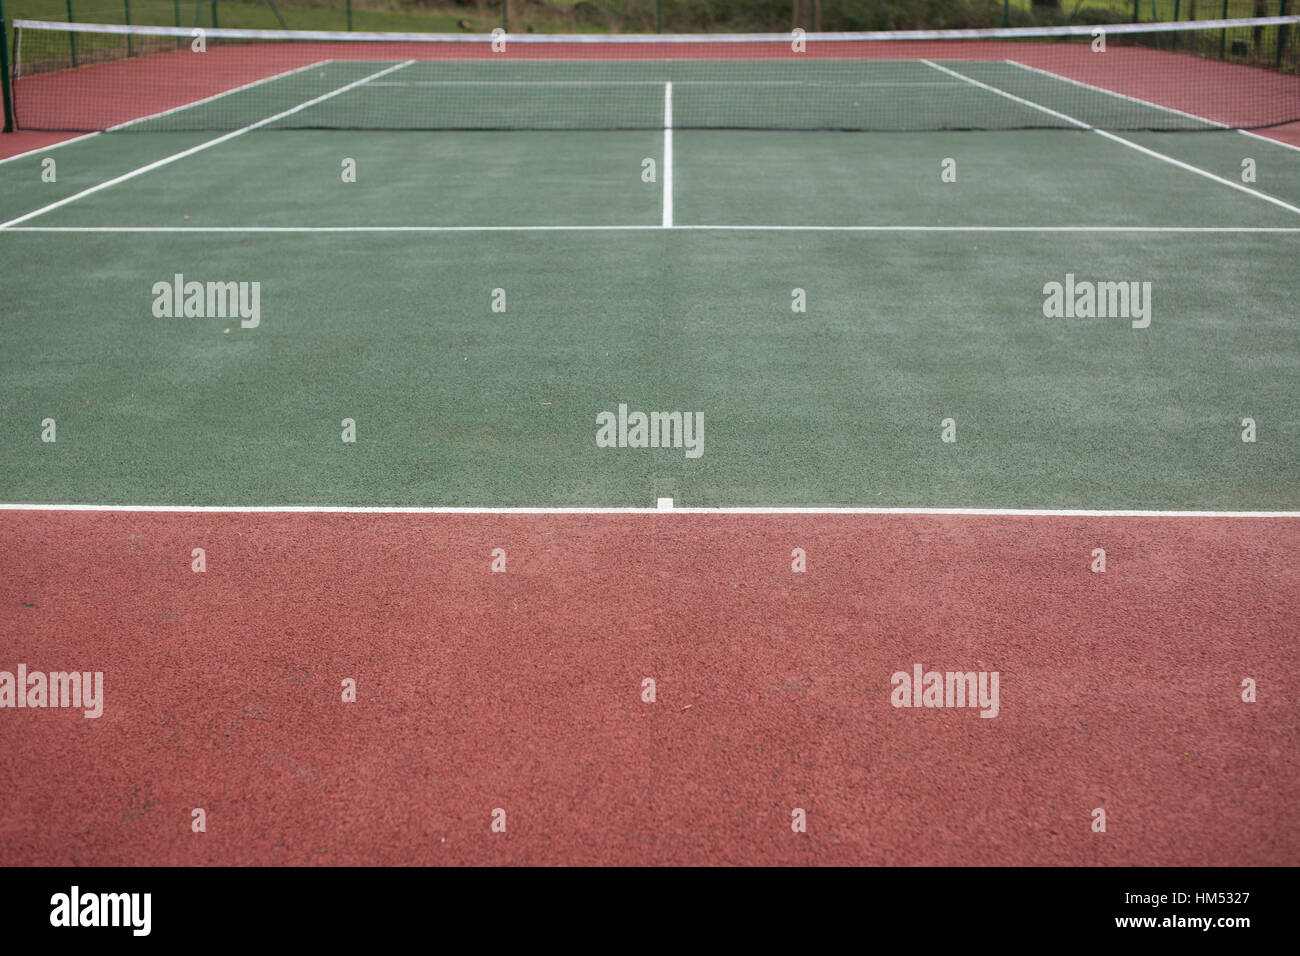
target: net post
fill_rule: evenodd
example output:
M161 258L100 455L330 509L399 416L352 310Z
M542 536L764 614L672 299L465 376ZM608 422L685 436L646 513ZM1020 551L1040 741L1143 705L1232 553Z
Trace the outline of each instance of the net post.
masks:
M77 67L76 33L69 33L69 39L71 63L73 67ZM75 22L73 10L73 0L67 0L66 4L67 10L67 21L70 23Z
M10 73L8 46L7 25L3 9L3 2L0 0L0 101L3 111L3 132L14 132L14 121ZM14 28L16 37L18 28Z

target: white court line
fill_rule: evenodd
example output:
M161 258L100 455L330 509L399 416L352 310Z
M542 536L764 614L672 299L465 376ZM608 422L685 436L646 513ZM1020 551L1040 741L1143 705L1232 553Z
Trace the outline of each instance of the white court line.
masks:
M1025 233L1058 233L1285 234L1300 234L1300 227L1239 226L1127 226L1085 225L1044 226L918 225L737 225L679 224L667 226L646 224L629 225L481 225L428 226L418 225L371 226L14 226L3 230L9 233L282 233L449 233L657 231L667 228L678 231L833 232Z
M1101 129L1093 129L1094 133L1150 156L1157 158L1188 171L1251 195L1292 212L1300 214L1300 207L1293 205L1282 200L1182 161Z
M167 513L416 515L802 515L883 515L990 517L1124 517L1147 518L1226 518L1257 519L1300 518L1300 511L1222 511L1122 510L881 507L674 507L670 509L650 507L458 507L315 506L307 505L232 506L59 504L28 503L0 503L0 511Z
M369 81L410 65L415 60L409 60L389 67L274 115L146 165L23 215L0 224L2 230L78 200L94 193L129 180L232 139L353 89Z
M231 226L129 226L123 227L101 226L14 226L3 231L15 233L30 232L59 233L63 232L78 233L86 232L119 233L301 233L430 232L506 232L609 231L662 230L663 226L656 224L633 225L600 225L444 226Z
M371 84L376 87L474 87L478 86L537 87L588 87L659 86L664 80L576 80L568 81L492 80L414 80L410 81L383 81ZM792 80L680 80L674 81L677 86L789 86L843 89L848 88L872 89L878 87L895 87L958 88L961 83L942 81L877 81L853 83L841 83L830 81Z
M1012 60L1004 60L1009 64L1093 91L1098 92L1208 124L1225 130L1234 129L1226 124L1184 111L1080 81L1055 73ZM1288 143L1245 129L1235 129L1235 132L1269 143L1289 149L1300 151L1300 146Z
M335 62L331 60L322 60L258 80L206 97L165 110L124 122L108 128L109 132L117 131L144 122L214 101L236 93L240 92L314 68Z
M1058 118L1086 130L1093 129L1089 125L1075 118L989 85L926 59L918 61L932 68L962 80L969 84L1004 97L1021 104Z
M662 227L667 228L673 227L673 136L672 113L672 82L666 82L665 87L664 98L664 134L662 182L663 198Z
M330 60L323 60L312 64L249 83L220 93L172 108L109 127L108 131L117 131L133 125L206 103L304 70L334 62ZM32 155L43 153L49 150L100 135L101 131L93 131L42 147L0 159L0 164Z
M972 85L1064 120L1084 130L1090 131L1115 142L1183 169L1250 195L1300 215L1300 208L1257 190L1225 178L1101 129L1092 126L1075 118L981 82L928 60L920 61L936 69L967 81Z
M1 164L48 151L57 148L101 135L101 130L82 134L41 147L29 150L0 159ZM26 132L21 129L16 132Z
M1236 132L1251 138L1277 146L1296 151L1300 151L1300 145L1293 144L1265 135L1259 133L1253 130L1237 129Z
M966 225L859 225L837 226L809 225L678 225L673 228L687 230L749 231L903 232L972 233L1075 233L1080 232L1119 233L1300 233L1300 227L1218 226L1118 226L1096 225L1030 226Z

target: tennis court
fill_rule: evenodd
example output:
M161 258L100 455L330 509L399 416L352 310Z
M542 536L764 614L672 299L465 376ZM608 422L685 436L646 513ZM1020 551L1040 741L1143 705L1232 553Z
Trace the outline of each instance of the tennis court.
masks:
M664 110L699 121L727 107L713 82L631 80L627 101L602 86L594 105L658 129L415 132L359 130L229 133L274 116L312 124L311 109L369 117L386 107L408 116L430 87L374 85L448 70L449 63L329 62L159 119L198 131L94 136L58 150L58 181L33 189L44 153L1 166L9 262L29 258L10 299L38 353L122 357L95 377L117 419L76 437L88 466L71 471L53 455L16 460L12 488L43 488L45 500L233 504L306 503L477 506L643 506L668 495L688 505L841 505L1276 510L1296 507L1293 413L1269 421L1275 440L1241 450L1240 420L1256 407L1295 410L1294 244L1300 232L1300 151L1242 133L1044 131L855 133L664 128ZM1024 103L1067 105L1079 87L1003 62L871 62L879 77L846 94L898 108L892 82L943 109L1039 112ZM634 408L710 409L709 454L701 459L595 447L595 413L631 400ZM197 281L260 281L263 316L256 331L198 318L151 324L152 284L178 274ZM1067 277L1152 282L1152 323L1044 317L1043 285ZM323 441L346 416L365 423L383 478L361 470L320 482L350 450ZM8 446L69 384L41 371L21 392L27 414L9 417ZM279 448L266 469L227 474L252 435ZM550 115L570 119L590 86L561 87ZM1118 97L1085 89L1081 123L1100 118ZM511 62L511 76L553 76L576 64ZM453 87L449 113L472 112L483 87ZM961 425L956 446L936 441L942 418ZM174 409L137 429L139 407ZM1245 157L1256 161L1258 182L1240 182ZM805 290L807 312L792 313L793 289ZM731 73L763 75L763 64L741 63ZM493 289L505 290L505 313L492 312ZM346 159L356 160L356 182L341 181ZM236 380L224 373L231 360L250 369ZM643 182L644 159L657 163L654 182Z
M1300 107L1300 79L1272 72L1256 87L1182 52L1117 46L1128 80L1093 75L1086 48L1026 47L999 40L901 46L871 57L754 58L751 51L599 60L591 44L492 62L402 43L303 44L247 70L257 46L229 45L195 82L156 83L183 50L153 54L151 77L115 62L16 82L16 111L80 138L0 162L0 250L4 306L0 435L10 656L94 651L115 660L139 718L215 747L207 756L109 724L152 788L144 799L78 725L79 775L54 797L17 789L5 808L36 834L11 862L59 852L97 779L127 810L84 833L80 860L130 862L120 834L161 862L437 862L416 849L378 850L427 801L449 809L424 835L457 836L456 862L960 862L1295 863L1300 831L1279 813L1296 787L1296 515L1300 513L1300 151L1272 128ZM1020 698L999 720L897 722L887 679L902 660L998 667ZM198 850L184 846L185 817L154 818L207 786L242 822ZM358 723L327 703L340 677L363 667L387 703ZM364 820L350 831L280 829L321 795ZM496 802L512 800L528 820L503 856L478 833ZM1207 839L1166 794L1200 794L1236 819ZM1085 314L1050 315L1048 284L1110 284ZM1102 846L1076 817L1109 800L1136 824ZM258 283L256 314L212 308L207 283ZM810 846L789 844L789 807L820 798L823 825ZM653 671L679 694L651 717L635 716L639 681ZM626 437L635 412L676 414L649 445ZM1237 683L1266 671L1272 692L1244 718ZM920 797L915 779L956 768L946 798ZM356 766L340 739L397 739ZM38 762L39 734L9 750L13 770ZM792 547L814 554L822 575L789 575ZM668 780L632 769L646 752L667 763ZM947 826L951 842L917 850L916 833ZM192 547L223 555L201 576L189 568ZM1098 546L1123 556L1103 575L1088 571ZM546 835L577 821L579 837L557 852ZM232 686L243 679L263 689L256 713ZM510 574L488 573L490 550L510 552ZM501 735L519 747L486 759L481 746ZM1024 825L990 834L986 821L1020 813ZM419 713L444 728L432 738L412 729ZM1203 599L1218 584L1233 590L1230 605ZM501 635L510 661L475 640ZM538 713L581 729L558 737Z

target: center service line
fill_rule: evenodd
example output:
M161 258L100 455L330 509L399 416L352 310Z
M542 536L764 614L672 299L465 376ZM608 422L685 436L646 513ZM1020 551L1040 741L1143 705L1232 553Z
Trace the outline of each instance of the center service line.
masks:
M668 81L665 85L664 118L663 177L663 201L662 224L664 228L673 228L673 139L672 116L672 83Z

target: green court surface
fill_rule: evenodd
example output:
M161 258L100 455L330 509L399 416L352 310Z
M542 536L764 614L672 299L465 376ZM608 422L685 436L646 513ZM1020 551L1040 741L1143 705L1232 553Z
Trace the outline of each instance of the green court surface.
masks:
M1300 151L1238 132L1123 133L1128 145L1089 131L852 133L674 130L647 129L601 132L251 131L83 196L81 192L217 137L212 131L108 133L0 165L0 501L230 505L643 506L668 495L684 506L825 506L1269 510L1300 509ZM179 274L187 281L260 282L260 325L242 329L237 317L155 317L153 285ZM681 448L597 448L597 415L628 409L702 413L703 455L690 459ZM1045 317L1045 283L1151 282L1150 327L1134 328L1128 317ZM58 182L40 182L43 157L57 159ZM40 441L44 419L57 420L57 442ZM356 443L341 441L342 419L356 420ZM356 159L357 182L341 181L342 161ZM1255 160L1256 181L1241 184L1244 158ZM1242 442L1244 418L1256 421L1257 441ZM642 181L643 159L656 160L656 181ZM941 441L943 420L955 420L956 442ZM941 181L944 159L955 160L956 182ZM805 290L806 312L792 311L793 289ZM494 289L505 289L505 312L492 311Z
M290 58L291 49L263 53L272 61L280 53L284 71L180 109L161 111L129 121L137 132L162 132L236 128L264 121L271 129L476 130L513 129L662 130L667 98L671 98L671 124L678 129L758 129L912 131L973 128L1078 127L1211 129L1214 124L1165 108L1084 87L1055 75L1005 60L848 59L804 60L714 59L684 60L379 60ZM155 38L156 55L132 63L174 83L182 77L189 53L176 50L173 38ZM38 91L29 111L23 91L30 78L16 84L20 125L37 129L48 112ZM81 90L86 99L115 92L111 75L100 90Z

